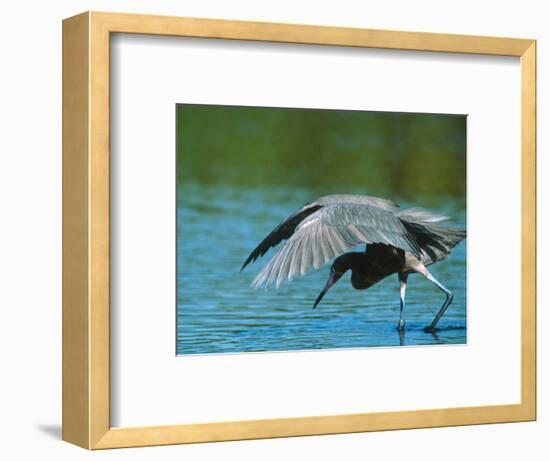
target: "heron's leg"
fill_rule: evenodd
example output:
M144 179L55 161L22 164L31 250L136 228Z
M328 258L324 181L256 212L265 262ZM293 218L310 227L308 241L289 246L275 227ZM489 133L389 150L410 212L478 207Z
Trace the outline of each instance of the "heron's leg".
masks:
M408 273L399 273L400 291L400 319L397 328L400 332L404 330L405 322L405 295L407 284Z
M429 332L433 332L438 322L448 307L452 302L454 297L453 293L436 279L433 275L426 270L425 273L422 273L425 277L433 283L439 288L446 294L446 299L433 321L430 326L425 328L425 331Z
M404 346L405 344L405 331L403 330L398 330L400 346Z

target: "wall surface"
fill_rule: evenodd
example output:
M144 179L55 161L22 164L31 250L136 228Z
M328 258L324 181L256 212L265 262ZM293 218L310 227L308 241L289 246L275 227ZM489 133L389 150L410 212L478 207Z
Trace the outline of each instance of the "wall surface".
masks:
M447 2L422 0L374 2L364 1L313 2L285 0L259 2L201 0L177 1L80 0L53 3L22 1L4 4L1 29L2 69L0 73L0 190L2 218L0 245L0 344L2 352L2 379L0 383L0 415L1 450L6 459L26 459L32 456L48 459L174 459L279 459L283 458L346 459L437 459L456 460L489 458L502 460L529 459L548 459L550 450L546 441L550 428L550 402L547 390L550 386L550 341L542 328L550 321L548 290L544 289L549 270L544 263L550 255L548 241L543 238L550 233L550 222L546 213L550 192L548 147L550 116L546 94L550 73L548 14L545 2L531 0L517 1L475 1ZM538 380L539 392L538 422L407 431L135 449L90 453L60 441L61 384L61 19L85 10L117 11L332 25L533 38L538 40L538 134L539 217Z

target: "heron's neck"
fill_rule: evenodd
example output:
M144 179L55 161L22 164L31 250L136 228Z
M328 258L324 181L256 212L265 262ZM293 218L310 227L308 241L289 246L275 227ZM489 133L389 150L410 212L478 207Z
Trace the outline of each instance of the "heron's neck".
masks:
M361 266L365 263L365 253L355 252L352 252L344 254L336 259L334 265L339 267L342 272L344 272L351 269L352 271L359 270Z

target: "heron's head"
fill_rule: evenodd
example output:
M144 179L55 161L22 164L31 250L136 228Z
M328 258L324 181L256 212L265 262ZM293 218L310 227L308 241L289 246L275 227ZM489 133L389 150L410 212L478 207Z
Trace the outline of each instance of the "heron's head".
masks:
M324 288L320 293L315 302L312 308L316 308L316 307L330 288L350 269L351 269L355 261L355 253L347 253L337 258L336 258L330 269L329 277Z

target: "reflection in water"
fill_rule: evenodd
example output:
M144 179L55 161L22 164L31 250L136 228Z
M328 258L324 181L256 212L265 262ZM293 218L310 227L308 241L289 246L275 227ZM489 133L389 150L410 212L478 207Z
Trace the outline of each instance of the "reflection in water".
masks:
M187 181L178 189L177 330L177 350L179 354L196 354L253 351L271 351L432 344L462 344L466 342L466 241L456 247L449 259L432 266L430 270L455 293L454 301L441 320L438 331L430 334L422 331L432 320L445 298L439 289L419 275L410 275L407 296L406 332L400 334L396 329L399 313L399 284L396 276L391 276L366 291L353 290L346 275L334 286L317 309L311 308L318 293L324 284L330 264L282 286L279 290L254 290L249 286L255 275L268 261L273 250L240 274L241 264L261 238L292 211L315 197L310 190L288 187L242 187L205 185ZM431 210L453 216L455 225L465 226L465 212L461 201L447 199ZM409 204L401 202L401 206L425 205L421 203Z

